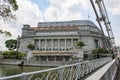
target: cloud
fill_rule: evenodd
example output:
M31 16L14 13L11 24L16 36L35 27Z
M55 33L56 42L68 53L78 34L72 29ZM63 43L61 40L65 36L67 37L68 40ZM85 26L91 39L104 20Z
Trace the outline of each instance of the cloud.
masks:
M31 3L31 0L17 0L18 6L19 4L19 8L18 11L14 14L16 14L16 19L17 17L16 21L8 23L7 21L7 23L1 20L0 21L0 26L1 24L0 29L1 29L5 31L5 30L11 32L13 36L10 38L17 38L18 35L21 35L21 30L22 32L21 28L23 27L23 24L28 24L33 27L36 27L38 22L43 21L59 21L74 20L78 19L78 20L82 19L86 19L86 18L90 12L91 19L93 22L93 19L95 15L93 12L94 12L92 8L91 4L89 0L48 0L49 4L47 7L45 7L44 11L40 10L39 5L36 4L38 3L34 3L34 0ZM108 0L110 1L104 0L106 5L105 5L108 10L109 13L109 11L114 15L120 15L120 0ZM4 45L4 40L1 40L0 43L2 45ZM1 39L3 39L3 36L0 36ZM92 11L93 11L92 14L91 11Z
M12 37L6 36L4 34L0 34L0 40L1 38L0 43L0 48L1 46L0 51L2 47L2 50L6 49L5 46L5 41L12 38L13 39L15 39L19 34L20 36L20 30L18 28L14 27L13 26L13 25L3 21L0 21L1 27L0 25L0 30L7 31L9 31L12 35Z
M36 25L38 21L43 21L42 16L42 14L40 10L39 9L38 5L34 3L29 0L17 0L19 7L19 9L16 13L17 20L17 24L30 24L31 26L35 26Z
M88 10L90 5L88 1L86 0L82 1L84 0L50 0L50 4L51 4L45 11L45 16L44 14L46 21L57 21L55 20L60 21L72 20L77 19L79 20L83 18L82 15L82 11L84 10Z
M41 11L39 9L38 5L34 3L29 0L17 0L17 3L19 7L18 11L14 14L16 14L16 20L13 22L6 22L5 20L5 22L1 20L0 21L0 26L1 24L0 29L4 31L9 31L12 35L13 36L9 38L4 36L0 36L1 40L0 43L3 48L4 50L5 48L4 43L6 39L15 38L17 38L18 35L21 35L21 30L22 32L21 28L23 27L23 24L28 24L33 27L36 27L37 26L37 22L42 21L43 21L42 17L43 19Z
M106 6L109 11L112 12L113 15L120 15L120 0L114 0L116 1L112 0L108 0L110 1L105 0Z

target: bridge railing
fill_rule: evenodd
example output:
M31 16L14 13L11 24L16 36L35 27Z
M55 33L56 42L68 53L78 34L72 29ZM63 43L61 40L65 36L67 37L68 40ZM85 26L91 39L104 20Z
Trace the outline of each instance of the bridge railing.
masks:
M104 58L93 60L80 63L70 64L72 65L66 65L54 68L47 69L38 71L30 72L25 73L25 72L21 74L10 76L5 77L1 77L0 80L79 80L86 75L91 72L95 70L108 62L111 61L111 58L109 57L105 58Z
M117 60L118 59L115 59L111 61L107 64L98 70L94 73L85 79L88 80L116 80L115 77L116 79L116 74L119 63Z

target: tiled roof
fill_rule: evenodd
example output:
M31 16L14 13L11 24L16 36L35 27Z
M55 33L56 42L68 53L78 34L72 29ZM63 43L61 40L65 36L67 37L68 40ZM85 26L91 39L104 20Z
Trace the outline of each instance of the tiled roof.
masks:
M28 29L39 30L78 30L79 28L79 26L59 26L61 27L57 26L59 27L31 27Z

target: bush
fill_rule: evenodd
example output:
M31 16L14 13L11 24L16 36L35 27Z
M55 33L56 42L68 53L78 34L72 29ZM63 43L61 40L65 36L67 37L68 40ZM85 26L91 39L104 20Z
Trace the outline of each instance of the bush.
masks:
M28 46L27 44L27 48L31 50L34 50L35 46L33 44L29 44Z
M2 52L3 57L6 58L16 59L20 59L25 56L27 55L24 53L11 50L10 51L6 51Z
M100 48L92 50L92 53L95 54L108 54L108 50L104 48Z
M100 48L92 50L92 55L93 53L95 57L98 58L101 56L101 57L105 56L107 56L105 55L109 53L107 49L103 48Z
M83 46L84 46L86 45L82 42L80 40L77 44L77 47L78 45L80 49L81 47L81 50Z

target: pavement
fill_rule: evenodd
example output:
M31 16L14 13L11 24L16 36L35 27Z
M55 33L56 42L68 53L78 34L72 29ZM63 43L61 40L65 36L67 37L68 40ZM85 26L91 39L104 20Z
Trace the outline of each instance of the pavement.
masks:
M120 63L119 66L117 70L116 77L116 79L114 80L120 80Z
M119 60L119 64L116 75L116 79L114 80L120 80L120 62ZM120 61L120 52L118 52L118 55Z

